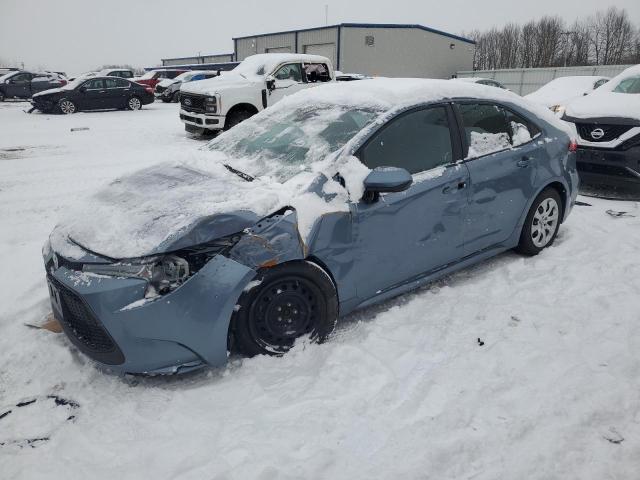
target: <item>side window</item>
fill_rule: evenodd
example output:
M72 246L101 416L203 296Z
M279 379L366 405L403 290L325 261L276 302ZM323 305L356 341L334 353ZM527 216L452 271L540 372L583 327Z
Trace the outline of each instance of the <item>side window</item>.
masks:
M27 73L20 73L10 78L11 83L15 83L20 84L28 83L31 79L31 74Z
M509 110L505 110L507 121L511 129L511 138L513 146L518 146L527 143L541 133L538 127L526 119Z
M117 78L115 79L116 83L116 87L119 88L126 88L130 87L130 82L122 78Z
M83 86L84 87L88 90L97 89L102 89L104 88L104 84L102 79L93 79L84 83Z
M106 78L108 79L104 79L105 88L110 89L116 88L117 86L117 80L114 78Z
M197 74L193 76L190 81L195 81L202 80L206 77L205 76L204 74Z
M388 166L404 168L413 174L451 163L453 156L451 136L445 107L433 107L404 114L394 119L373 137L360 152L360 160L370 169L383 166Z
M132 78L133 76L131 71L123 71L121 72L120 73L120 77L125 78Z
M510 139L511 131L507 123L505 114L502 108L491 104L460 104L458 107L460 112L467 142L469 147L467 158L471 158L485 155L503 150L509 148L511 145Z
M330 81L331 79L327 65L323 64L304 64L303 66L305 73L306 78L309 83L324 82Z
M302 77L301 68L300 64L289 64L283 66L277 70L274 76L276 80L289 80L297 82L302 82Z

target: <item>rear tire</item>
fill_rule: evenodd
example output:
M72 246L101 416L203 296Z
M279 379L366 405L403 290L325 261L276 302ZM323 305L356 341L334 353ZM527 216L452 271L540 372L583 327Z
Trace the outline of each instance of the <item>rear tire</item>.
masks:
M563 210L561 197L553 187L548 187L540 193L533 203L531 208L527 215L521 234L519 245L515 249L520 253L529 256L534 256L540 253L544 249L552 245L557 235L562 218Z
M320 343L326 339L334 329L338 318L338 299L334 285L330 277L317 266L309 262L291 262L260 270L254 280L260 283L242 294L238 302L239 308L234 314L232 321L235 344L240 352L248 356L263 355L281 355L289 351L297 338L308 335L312 341Z
M127 109L134 111L136 110L140 110L142 107L142 102L139 97L135 96L131 96L127 102Z
M72 114L77 112L78 111L77 107L74 102L68 99L61 99L58 103L58 107L61 113L66 114Z
M241 123L256 114L246 109L240 109L232 112L231 114L227 115L226 121L225 125L224 130L228 130Z

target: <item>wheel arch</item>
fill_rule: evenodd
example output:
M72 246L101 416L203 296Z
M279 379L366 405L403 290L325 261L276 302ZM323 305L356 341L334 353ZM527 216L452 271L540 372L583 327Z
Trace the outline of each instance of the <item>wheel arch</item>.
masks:
M260 111L256 106L251 103L246 102L242 102L236 104L227 111L226 116L230 116L239 111L243 111L243 110L251 112L252 114L256 114Z

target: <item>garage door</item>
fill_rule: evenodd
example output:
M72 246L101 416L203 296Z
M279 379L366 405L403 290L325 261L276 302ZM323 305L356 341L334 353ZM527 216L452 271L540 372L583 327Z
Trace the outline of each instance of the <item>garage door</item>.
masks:
M305 45L304 49L304 53L308 54L317 55L323 56L328 58L332 63L335 67L335 53L336 49L335 43L326 43L322 44L313 44Z
M270 48L266 48L266 53L291 53L291 47L272 47Z

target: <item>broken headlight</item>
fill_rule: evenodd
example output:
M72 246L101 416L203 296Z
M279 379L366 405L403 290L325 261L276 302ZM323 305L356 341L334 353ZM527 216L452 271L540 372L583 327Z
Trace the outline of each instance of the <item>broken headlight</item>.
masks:
M190 274L190 269L188 261L176 255L168 255L160 257L153 257L111 264L85 264L82 268L82 272L124 278L136 278L148 281L149 287L146 296L168 293L178 287L188 279Z

